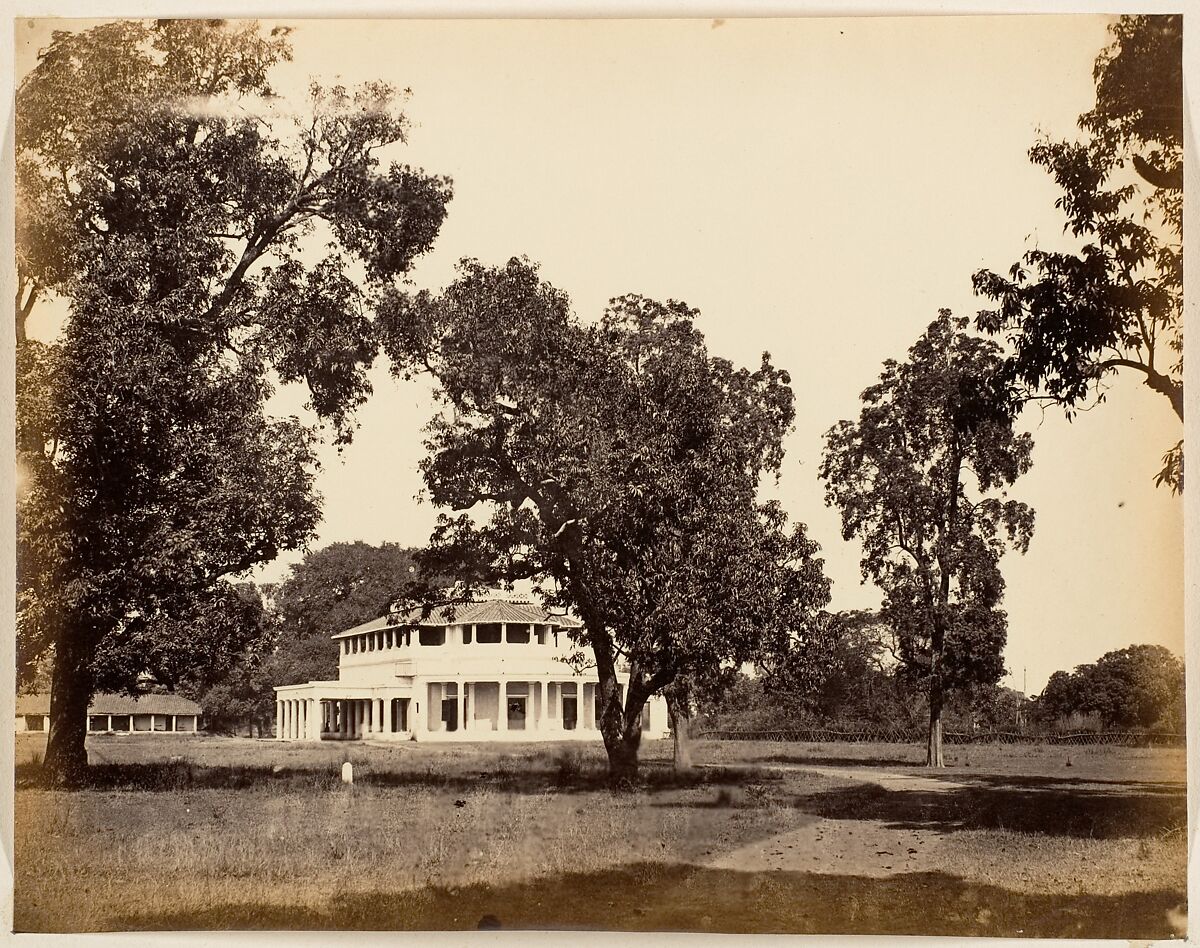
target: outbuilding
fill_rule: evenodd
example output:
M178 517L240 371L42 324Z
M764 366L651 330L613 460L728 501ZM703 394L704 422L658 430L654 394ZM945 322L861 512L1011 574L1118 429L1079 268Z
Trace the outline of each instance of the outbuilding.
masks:
M88 710L88 733L195 733L199 732L203 711L198 704L181 696L172 694L145 694L136 697L122 694L101 693L94 695ZM16 703L16 732L43 732L48 729L50 702L49 693L36 693L27 695L18 695Z

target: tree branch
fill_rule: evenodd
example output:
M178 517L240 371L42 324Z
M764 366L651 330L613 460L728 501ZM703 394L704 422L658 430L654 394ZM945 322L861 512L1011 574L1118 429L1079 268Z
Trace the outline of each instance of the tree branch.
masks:
M1111 368L1128 368L1142 372L1146 377L1143 383L1152 390L1167 397L1179 419L1184 421L1184 412L1183 389L1180 383L1144 363L1125 358L1112 358L1098 364L1097 368L1102 372Z

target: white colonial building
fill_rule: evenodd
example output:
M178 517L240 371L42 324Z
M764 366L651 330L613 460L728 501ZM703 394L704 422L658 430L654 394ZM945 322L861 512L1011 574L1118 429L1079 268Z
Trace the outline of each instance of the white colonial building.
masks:
M424 619L418 611L376 619L333 636L340 649L338 679L277 687L276 737L281 740L399 740L478 741L599 740L597 725L597 679L594 671L577 675L566 660L572 650L567 632L581 624L568 617L551 615L527 601L492 599L440 608ZM669 734L665 700L655 695L642 713L643 736L657 739ZM623 689L629 678L621 676Z

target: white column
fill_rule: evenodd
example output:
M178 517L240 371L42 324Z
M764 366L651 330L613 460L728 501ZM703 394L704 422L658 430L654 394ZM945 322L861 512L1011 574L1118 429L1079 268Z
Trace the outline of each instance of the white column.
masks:
M428 730L426 726L427 704L429 700L429 692L428 681L414 677L412 689L412 697L409 708L409 721L410 729L418 742Z
M508 728L507 715L508 717L506 686L506 680L500 680L498 683L498 705L497 730L503 732L507 732Z
M529 700L533 707L529 709L533 731L541 731L545 708L544 704L545 698L545 683L541 681L530 682L530 695Z
M112 715L107 715L107 725L106 730L112 732Z
M192 733L198 733L198 726L200 715L196 713L193 717L193 724ZM260 734L261 737L261 731Z
M456 725L459 732L465 730L464 711L465 702L464 698L465 690L465 680L459 679L456 683Z

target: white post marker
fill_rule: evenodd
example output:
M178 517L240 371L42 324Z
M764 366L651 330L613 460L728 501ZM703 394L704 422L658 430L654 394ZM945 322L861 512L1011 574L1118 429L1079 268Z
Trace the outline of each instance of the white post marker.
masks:
M349 785L353 785L353 764L349 761L343 762L341 774L343 783Z

